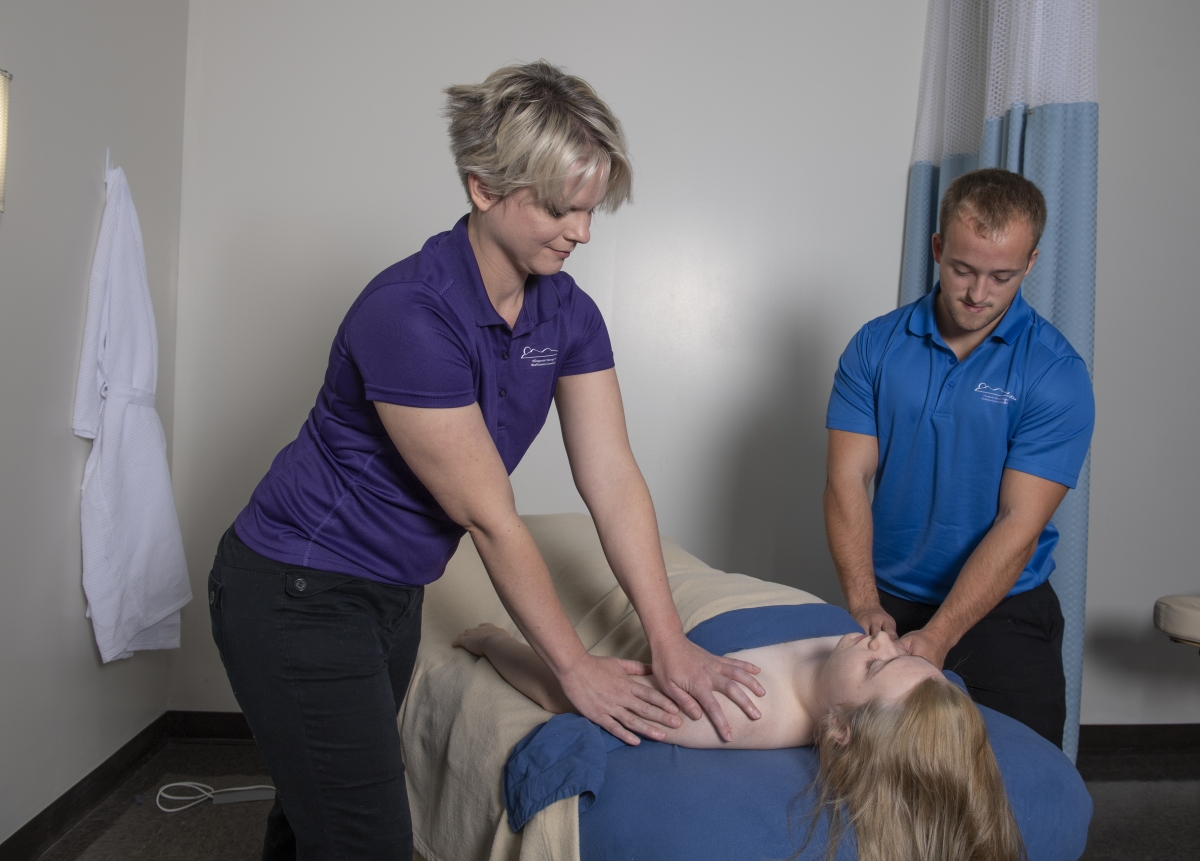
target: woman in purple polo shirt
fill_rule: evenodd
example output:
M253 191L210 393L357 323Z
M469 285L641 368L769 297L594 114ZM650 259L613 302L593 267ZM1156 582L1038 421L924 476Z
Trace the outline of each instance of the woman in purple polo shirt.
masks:
M668 588L651 498L630 449L608 335L597 307L560 268L576 245L587 242L593 210L614 210L630 196L631 170L620 124L587 83L543 62L500 69L479 85L447 89L452 148L472 209L451 231L429 238L420 252L377 275L351 307L335 337L322 390L297 439L281 452L220 544L209 582L213 633L236 696L267 760L278 793L268 824L263 858L410 858L413 845L395 717L417 655L423 585L439 577L465 531L470 535L508 612L579 712L631 744L681 725L680 710L696 719L705 712L723 739L732 736L713 691L722 691L753 720L760 715L745 688L763 696L751 664L711 655L686 640ZM587 654L555 595L548 570L516 511L509 476L543 425L552 402L556 403L575 482L593 517L612 569L637 610L651 644L657 688L636 683L626 674L650 669Z

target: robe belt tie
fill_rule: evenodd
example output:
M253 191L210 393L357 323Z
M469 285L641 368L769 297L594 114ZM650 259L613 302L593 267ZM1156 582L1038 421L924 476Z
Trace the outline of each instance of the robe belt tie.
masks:
M155 407L155 392L118 384L105 384L101 392L102 396L110 400L116 399L132 404L150 407Z

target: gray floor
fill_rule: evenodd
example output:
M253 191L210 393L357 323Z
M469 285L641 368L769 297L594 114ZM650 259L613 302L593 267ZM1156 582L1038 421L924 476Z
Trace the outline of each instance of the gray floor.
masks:
M263 758L253 743L169 743L38 860L43 861L202 861L255 861L261 856L262 836L271 802L263 801L216 805L206 802L179 813L165 814L156 807L155 798L158 788L171 782L188 781L203 783L216 789L271 783Z
M1200 858L1200 751L1172 751L1150 754L1123 752L1080 756L1079 767L1093 799L1094 813L1083 861L1177 861Z
M1200 781L1116 781L1088 784L1096 812L1089 833L1088 847L1083 857L1087 861L1121 861L1192 859L1200 858Z
M172 743L157 754L38 860L45 861L254 861L260 857L261 839L270 801L215 805L205 803L186 811L167 815L158 810L154 800L157 789L168 781L193 780L219 788L270 782L262 758L253 744ZM1081 758L1079 765L1096 806L1083 861L1196 861L1200 856L1200 752L1142 755L1118 753Z

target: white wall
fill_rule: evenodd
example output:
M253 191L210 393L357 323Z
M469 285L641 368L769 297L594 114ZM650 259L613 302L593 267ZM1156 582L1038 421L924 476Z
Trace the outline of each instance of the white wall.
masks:
M1100 11L1100 163L1095 381L1098 415L1092 454L1088 627L1082 717L1088 723L1200 723L1200 658L1195 649L1172 643L1152 629L1153 602L1164 594L1200 594L1200 563L1195 552L1198 518L1200 400L1193 391L1200 372L1200 275L1194 260L1200 241L1200 174L1195 165L1200 134L1200 77L1200 4L1187 0L1158 0L1137 4L1103 0Z
M627 128L635 165L635 205L595 224L592 244L574 253L569 270L600 304L612 332L633 444L654 496L664 531L715 565L795 583L832 598L837 592L820 522L825 405L836 358L858 325L895 306L905 189L922 48L925 2L725 3L609 2L602 9L553 2L401 4L381 0L298 5L192 0L189 35L179 309L175 478L194 588L200 595L216 544L279 448L293 438L320 387L330 341L350 302L377 271L411 252L466 211L440 116L443 86L480 80L503 63L546 57L587 78L610 103ZM185 645L173 674L173 708L235 708L199 602L184 612ZM513 478L525 512L580 509L553 421Z
M34 816L163 712L167 703L168 653L142 653L129 660L101 665L80 586L79 488L89 444L71 435L71 417L85 311L88 275L103 205L105 147L126 171L143 226L149 278L160 338L159 407L170 439L173 396L175 309L187 0L107 0L102 4L39 0L8 0L0 5L0 66L12 72L6 211L0 215L0 530L0 760L0 842Z

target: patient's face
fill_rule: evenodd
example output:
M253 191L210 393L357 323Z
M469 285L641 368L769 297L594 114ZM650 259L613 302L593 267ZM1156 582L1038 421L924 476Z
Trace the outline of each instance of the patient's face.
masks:
M940 671L923 658L911 655L885 632L881 631L873 637L862 634L848 634L839 641L818 678L821 696L830 707L862 705L871 700L879 699L894 702L902 698L918 684L928 678L942 678Z

